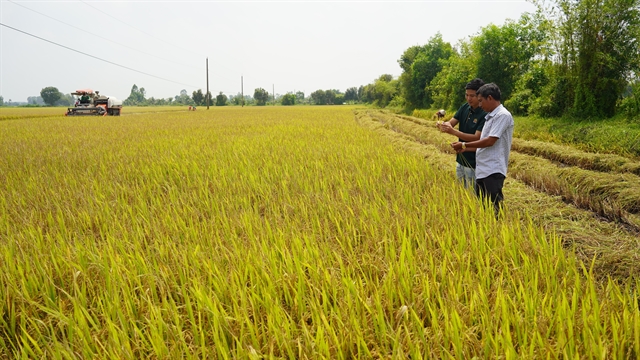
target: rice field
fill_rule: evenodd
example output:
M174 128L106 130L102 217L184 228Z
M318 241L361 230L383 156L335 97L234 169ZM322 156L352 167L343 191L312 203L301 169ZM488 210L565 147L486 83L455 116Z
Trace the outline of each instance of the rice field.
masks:
M0 122L0 308L0 358L248 358L401 358L637 358L640 353L640 316L636 278L604 278L597 273L596 258L590 263L579 257L554 229L546 228L525 212L510 211L499 221L471 193L454 184L453 159L439 143L418 142L408 133L385 134L395 124L377 121L349 107L238 107L152 113L132 113L119 117L20 117Z
M67 112L68 107L0 107L0 121L5 120L31 118L55 117L63 115ZM188 106L173 106L151 107L147 107L125 106L122 111L123 115L128 114L151 113L161 113L187 110ZM199 109L206 109L206 107L198 108Z

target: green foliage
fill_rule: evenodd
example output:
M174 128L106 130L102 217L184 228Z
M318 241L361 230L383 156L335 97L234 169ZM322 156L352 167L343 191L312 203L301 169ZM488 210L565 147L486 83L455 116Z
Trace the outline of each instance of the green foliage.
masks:
M198 91L193 91L192 96L192 98L194 102L197 106L201 106L205 105L205 101L204 103L205 98L203 93L201 89L196 90Z
M462 42L460 45L460 54L456 53L443 62L443 68L430 83L429 90L432 95L433 101L433 107L447 109L454 109L465 102L464 90L467 83L474 78L477 71L475 55L472 51L470 42Z
M145 99L146 92L144 88L139 88L135 83L132 87L129 97L123 101L123 105L133 106L138 105L142 105L146 104L146 97Z
M515 88L510 98L505 101L505 105L514 115L528 115L532 106L539 111L542 111L541 104L549 99L553 93L548 89L553 89L557 78L552 76L553 70L553 64L548 60L534 60L527 71L517 80ZM547 89L551 84L552 88ZM532 104L537 103L537 105Z
M0 97L0 106L3 106L4 104L4 99L1 95Z
M253 98L255 99L256 105L260 106L264 106L268 100L269 98L269 94L265 89L261 88L257 88L254 92Z
M216 97L216 101L215 105L218 106L226 106L228 102L228 97L221 92L219 92L219 93Z
M640 81L636 80L636 81L632 83L627 86L627 92L624 97L620 100L619 105L620 110L626 115L627 119L636 121L640 123Z
M480 34L472 40L474 50L477 55L477 76L488 82L496 83L500 87L503 100L509 99L519 77L526 72L532 59L539 54L542 46L545 42L544 20L539 15L535 16L524 14L518 22L509 20L502 26L490 25L482 29Z
M571 113L576 116L588 115L594 117L613 116L619 99L624 91L626 82L631 71L638 69L640 60L638 56L640 49L639 37L640 33L640 0L555 0L553 9L549 14L553 16L558 30L558 60L569 69L569 86L574 89L571 107Z
M354 87L350 87L352 88L348 88L345 92L344 99L345 102L357 102L359 101L358 92L358 88Z
M338 90L331 89L329 90L318 90L312 93L311 93L310 97L314 104L318 105L322 105L343 104L344 102L344 95Z
M432 94L428 86L431 82L441 70L443 66L443 61L449 59L454 53L452 46L447 42L443 42L441 33L437 33L423 46L413 46L406 50L398 61L403 71L400 77L400 81L403 96L406 100L408 106L415 108L421 107L428 108L433 102Z
M42 96L43 100L47 105L52 106L62 97L62 95L56 87L46 87L41 90L40 95Z
M622 114L609 119L589 119L585 117L576 120L575 116L565 116L557 118L542 118L534 116L526 117L518 117L515 122L514 136L528 140L552 141L557 143L570 144L581 150L627 156L631 155L637 158L640 157L640 122L637 117L635 121L626 120Z
M188 96L187 90L183 89L180 92L180 94L175 96L175 101L174 99L175 104L184 105L195 105L195 104L192 98Z
M296 97L295 94L289 93L282 96L281 100L281 104L284 105L294 105L296 101Z

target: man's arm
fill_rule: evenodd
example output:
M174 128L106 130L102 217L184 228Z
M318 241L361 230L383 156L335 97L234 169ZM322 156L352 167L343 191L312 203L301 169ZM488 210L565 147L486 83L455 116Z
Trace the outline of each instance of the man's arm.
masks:
M464 141L475 141L480 139L482 131L477 131L473 134L465 133L455 129L451 126L446 125L442 124L440 128L441 131L455 136Z
M462 142L455 142L451 144L452 148L458 153L463 152L470 152L475 151L479 148L484 148L493 146L499 138L491 136L483 139L469 142L465 142L465 149L462 148Z

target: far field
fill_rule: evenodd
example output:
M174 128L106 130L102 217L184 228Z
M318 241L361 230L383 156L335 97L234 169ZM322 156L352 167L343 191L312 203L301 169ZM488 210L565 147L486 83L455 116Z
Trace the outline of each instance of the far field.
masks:
M638 293L639 166L636 158L591 154L561 145L516 139L505 193L508 212L499 222L471 194L455 184L453 155L449 151L450 137L435 131L433 121L375 110L341 107L233 107L189 112L182 109L146 108L154 113L126 111L119 117L66 117L53 114L0 111L0 347L0 358L414 358L637 358L640 354L640 315Z

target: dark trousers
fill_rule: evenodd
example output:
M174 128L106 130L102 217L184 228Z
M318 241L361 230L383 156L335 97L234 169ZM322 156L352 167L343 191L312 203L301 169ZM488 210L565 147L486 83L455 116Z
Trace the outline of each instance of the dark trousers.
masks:
M481 179L476 179L475 191L476 195L484 201L488 198L493 205L496 218L498 215L504 199L502 189L504 184L505 176L499 173L495 173Z

